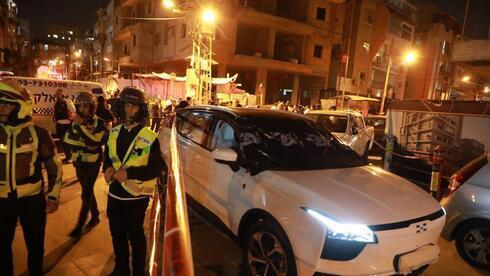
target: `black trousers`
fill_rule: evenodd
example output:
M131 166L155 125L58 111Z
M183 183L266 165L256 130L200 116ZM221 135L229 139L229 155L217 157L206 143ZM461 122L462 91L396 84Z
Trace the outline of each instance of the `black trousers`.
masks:
M68 131L71 126L70 124L60 124L56 123L56 130L57 134L60 139L61 144L64 152L67 159L69 159L71 158L71 154L69 145L64 142L65 133Z
M100 168L100 162L93 163L75 162L76 174L82 188L82 205L78 220L77 227L83 227L86 221L89 210L92 217L98 217L99 213L96 200L94 193L94 187Z
M109 196L108 199L107 214L112 238L116 261L116 270L129 272L129 249L128 240L131 245L132 253L132 267L133 275L145 275L145 265L147 245L143 227L145 215L149 202L149 198L134 200L120 200Z
M28 251L28 265L29 275L42 275L42 267L44 251L44 241L46 221L46 201L43 193L39 195L16 199L0 199L0 275L13 275L13 267L12 244L18 219L23 230L25 243Z

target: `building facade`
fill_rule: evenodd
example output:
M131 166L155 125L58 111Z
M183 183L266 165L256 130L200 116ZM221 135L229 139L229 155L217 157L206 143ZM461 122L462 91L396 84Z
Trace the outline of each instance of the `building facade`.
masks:
M452 47L459 33L459 27L455 19L446 14L440 12L436 5L419 1L417 5L419 11L417 14L417 27L415 32L414 47L418 50L419 54L418 60L409 68L405 99L419 99L442 100L450 98L450 90L460 87L460 83L454 81L454 72L456 68L451 62L451 55ZM457 84L455 88L452 83Z
M318 103L322 92L326 89L331 66L330 62L333 45L340 45L344 17L344 0L222 0L214 1L218 16L213 44L213 60L217 62L213 67L213 77L223 77L238 74L237 82L242 84L241 89L257 95L260 103L265 104L288 100L295 104L305 104ZM189 66L189 58L192 54L192 37L196 16L176 16L163 8L161 1L151 0L113 0L113 15L112 56L122 73L165 72L183 76ZM179 17L174 20L146 20L143 18L162 18L164 17ZM195 1L179 1L183 5L195 8Z
M374 97L382 97L389 61L391 60L391 65L388 83L387 98L404 99L406 75L406 67L403 63L404 56L411 49L414 35L416 7L407 0L351 0L346 2L346 19L344 23L342 47L345 58L341 71L343 79L338 83L345 83L339 89L351 94Z

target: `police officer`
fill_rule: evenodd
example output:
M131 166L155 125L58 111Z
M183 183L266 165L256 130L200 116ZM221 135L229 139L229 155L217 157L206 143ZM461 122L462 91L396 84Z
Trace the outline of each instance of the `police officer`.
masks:
M121 116L123 123L111 129L106 148L103 168L105 180L109 183L109 192L107 212L116 260L115 270L110 275L130 275L128 238L132 249L132 269L133 275L145 275L146 241L143 226L145 211L149 203L149 196L153 194L157 180L165 165L160 152L157 134L145 126L149 116L148 106L144 92L134 87L125 87L118 96L122 105Z
M69 235L74 238L80 237L89 212L91 213L91 219L87 225L89 227L94 227L100 222L96 199L94 195L94 187L100 168L102 157L102 146L105 142L108 131L107 130L105 121L95 115L97 105L95 96L88 92L78 92L74 99L76 114L71 127L66 134L64 140L70 147L72 152L71 157L75 167L77 177L82 187L82 205L77 223L75 227Z
M54 143L48 131L32 123L31 119L33 107L30 93L22 86L13 81L0 81L0 275L13 275L13 269L12 242L14 238L17 221L20 220L28 253L28 269L30 275L41 275L44 250L44 240L46 221L46 213L57 211L62 177L61 162L57 157ZM48 179L47 200L44 191L44 183L42 175L42 163L46 167Z

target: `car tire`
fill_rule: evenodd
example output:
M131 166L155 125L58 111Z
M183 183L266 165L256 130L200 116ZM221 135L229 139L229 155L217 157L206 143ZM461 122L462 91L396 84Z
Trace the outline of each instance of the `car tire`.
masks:
M421 275L426 271L429 266L430 265L425 265L417 269L408 275L413 276L417 276Z
M460 256L470 265L478 268L490 271L490 221L473 221L462 226L457 232L455 237L456 239L456 248Z
M243 275L281 275L292 276L297 275L295 257L290 243L284 230L276 223L266 219L262 219L249 227L245 232L241 240L243 267Z

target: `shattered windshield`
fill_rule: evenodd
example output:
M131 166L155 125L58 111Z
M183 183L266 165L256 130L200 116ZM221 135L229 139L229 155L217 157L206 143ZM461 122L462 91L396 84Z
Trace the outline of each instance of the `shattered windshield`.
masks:
M338 115L318 114L307 114L307 116L311 118L317 122L320 125L332 132L341 133L346 133L347 131L348 117L344 115Z
M361 157L356 154L352 149L342 143L327 131L323 129L316 123L307 119L287 117L257 116L246 116L240 118L240 147L250 167L257 172L269 169L276 170L312 170L342 168L360 166L365 164Z

